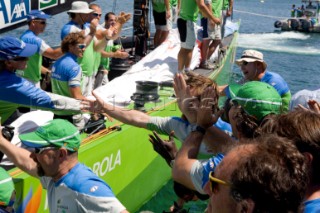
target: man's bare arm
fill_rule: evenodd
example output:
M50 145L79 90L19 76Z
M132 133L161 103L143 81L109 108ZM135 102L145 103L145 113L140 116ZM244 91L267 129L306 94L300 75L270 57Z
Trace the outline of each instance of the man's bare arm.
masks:
M31 175L31 176L38 177L37 172L37 164L31 156L32 154L31 152L25 149L16 146L12 144L8 141L0 134L0 151L4 153L14 164L15 165L25 172Z

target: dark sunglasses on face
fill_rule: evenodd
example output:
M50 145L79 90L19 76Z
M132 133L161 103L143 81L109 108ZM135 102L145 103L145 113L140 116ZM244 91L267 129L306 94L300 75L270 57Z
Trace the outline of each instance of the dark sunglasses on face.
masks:
M28 59L28 57L19 57L15 58L11 59L11 60L16 61L27 61Z
M243 65L245 66L248 65L249 62L245 61L243 61L242 64Z
M231 186L231 183L229 183L220 179L214 177L213 174L215 173L211 172L210 171L209 177L210 185L210 189L212 193L216 192L217 187L220 183L220 185Z
M37 22L38 22L43 25L46 25L46 21L40 20L33 20Z
M83 49L86 47L86 44L78 44L78 48Z
M94 13L92 14L96 17L101 17L102 14Z

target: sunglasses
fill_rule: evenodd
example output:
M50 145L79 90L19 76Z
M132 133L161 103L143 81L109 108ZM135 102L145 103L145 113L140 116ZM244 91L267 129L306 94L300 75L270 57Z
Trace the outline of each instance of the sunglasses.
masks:
M210 189L212 193L216 192L217 188L217 187L219 184L227 186L231 186L232 184L222 180L214 177L213 174L213 172L210 172L209 176L210 182Z
M78 44L78 48L82 49L86 48L86 44Z
M102 14L94 13L92 14L96 17L101 17Z
M28 57L19 57L15 58L11 59L11 60L16 61L27 61L28 59Z
M245 66L248 65L249 62L245 61L243 61L242 64L243 65Z
M46 21L40 20L33 20L37 22L38 22L43 25L46 25Z
M49 150L58 149L58 147L52 147L48 146L50 147L36 148L35 149L34 153L39 154L43 153L45 150Z

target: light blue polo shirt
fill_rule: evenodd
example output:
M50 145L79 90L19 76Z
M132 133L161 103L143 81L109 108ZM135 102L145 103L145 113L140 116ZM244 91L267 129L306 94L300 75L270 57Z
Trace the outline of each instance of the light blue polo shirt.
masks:
M50 212L60 212L58 213L68 212L72 213L79 212L102 212L119 213L126 209L115 196L112 191L109 185L96 175L87 167L79 163L72 168L69 172L58 181L54 182L51 177L40 177L41 183L44 189L47 189L48 203Z
M81 85L81 68L79 64L77 62L77 58L74 54L68 53L64 55L56 61L52 68L51 79L52 85L52 89L53 93L69 97L71 97L70 88L71 87L80 87Z

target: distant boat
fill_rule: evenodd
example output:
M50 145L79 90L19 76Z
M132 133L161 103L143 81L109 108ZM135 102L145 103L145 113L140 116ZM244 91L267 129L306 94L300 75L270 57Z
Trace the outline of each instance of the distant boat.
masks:
M279 20L275 21L274 26L275 28L279 28L283 31L294 31L310 33L320 33L319 13L320 5L319 7L320 0L303 0L302 3L308 3L304 11L301 11L301 17L292 17L287 19ZM317 5L312 5L312 3L314 3Z

